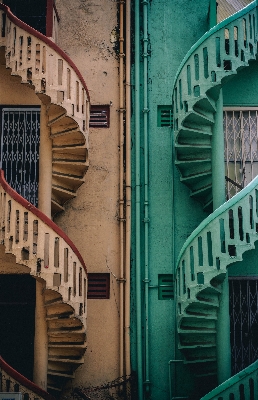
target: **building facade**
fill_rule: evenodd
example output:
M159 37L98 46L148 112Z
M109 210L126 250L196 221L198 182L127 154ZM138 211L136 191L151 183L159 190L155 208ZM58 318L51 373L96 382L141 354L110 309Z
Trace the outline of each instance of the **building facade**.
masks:
M85 399L190 399L241 398L255 399L258 319L256 242L258 218L257 205L258 120L257 113L257 2L228 0L164 1L65 0L30 2L7 0L1 4L1 58L0 91L1 117L1 171L0 184L1 225L0 306L2 326L0 340L2 391L19 391L32 398L70 397L75 396Z

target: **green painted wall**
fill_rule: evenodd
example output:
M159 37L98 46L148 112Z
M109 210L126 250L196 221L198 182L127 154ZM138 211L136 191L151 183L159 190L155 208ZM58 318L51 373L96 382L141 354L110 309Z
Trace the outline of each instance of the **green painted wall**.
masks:
M223 94L224 106L258 106L258 77L257 73L258 65L258 61L251 61L248 69L248 73L245 69L240 70L228 83L223 86Z
M189 198L189 191L180 181L179 175L172 162L173 144L173 130L168 127L157 127L157 105L169 105L172 101L173 80L179 65L185 54L190 48L208 29L208 13L209 1L199 0L192 1L184 0L169 2L165 0L149 1L148 10L149 57L148 62L148 101L149 187L149 288L149 337L150 359L150 397L146 394L145 398L169 400L169 375L168 362L172 359L183 359L177 349L175 311L175 305L173 300L158 300L158 274L173 274L177 257L184 242L194 229L206 216L200 204ZM135 279L135 147L134 130L132 136L132 187L133 191L132 240L132 292L131 318L132 333L132 369L137 372L136 320ZM197 390L191 377L187 370L178 365L175 372L176 384L176 391L172 395L183 396ZM144 253L143 194L143 175L144 171L143 158L145 150L141 131L141 255L142 281L145 277L143 273L145 257ZM140 112L141 116L141 130L142 126L143 113L142 92L140 110L135 110L133 91L132 124L134 128L135 113ZM144 325L144 283L142 282L142 327L143 339L145 334ZM133 63L132 83L134 84L134 53L132 57ZM141 85L143 80L141 57ZM143 350L143 363L145 358Z
M229 277L242 276L257 276L258 274L258 245L256 241L255 249L248 251L243 254L243 261L239 262L233 263L228 267Z

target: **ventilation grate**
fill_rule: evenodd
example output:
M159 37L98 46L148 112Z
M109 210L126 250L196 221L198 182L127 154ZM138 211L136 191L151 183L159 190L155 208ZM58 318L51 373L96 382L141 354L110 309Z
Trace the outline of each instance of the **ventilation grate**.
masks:
M110 274L108 273L89 273L88 276L88 293L87 298L90 299L109 299L110 297Z
M159 274L158 277L158 298L159 300L163 300L174 299L174 283L173 274Z
M165 105L163 106L159 105L157 109L157 126L160 127L172 127L173 125L173 114L172 105Z
M109 127L110 117L110 107L107 105L93 105L91 106L90 115L89 127L103 128L107 128Z

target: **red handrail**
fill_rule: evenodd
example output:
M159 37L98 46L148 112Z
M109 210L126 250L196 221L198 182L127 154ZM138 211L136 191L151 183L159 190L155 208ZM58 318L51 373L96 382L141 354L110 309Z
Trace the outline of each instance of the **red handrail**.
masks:
M1 3L0 4L0 9L2 9L7 15L10 20L19 27L46 43L47 45L53 49L63 57L74 70L77 74L88 96L89 101L90 99L89 92L86 84L80 72L76 66L67 54L60 48L54 42L44 35L28 25L15 16L11 11L9 7Z
M0 356L0 368L1 368L12 378L21 384L28 389L32 391L46 400L55 400L55 397L51 395L47 392L25 377L16 370L13 368Z
M0 168L0 183L3 188L11 197L13 199L30 211L52 229L61 237L66 241L66 242L72 249L77 256L81 263L87 275L87 268L85 263L78 249L77 248L67 235L63 232L61 228L56 225L55 223L36 207L26 200L13 189L10 186L7 182L4 177L4 171Z

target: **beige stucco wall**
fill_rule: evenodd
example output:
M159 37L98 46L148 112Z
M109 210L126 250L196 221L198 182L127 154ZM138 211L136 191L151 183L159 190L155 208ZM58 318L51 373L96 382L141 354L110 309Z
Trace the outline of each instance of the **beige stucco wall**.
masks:
M119 284L114 276L119 277L119 224L118 220L119 192L119 132L118 128L119 112L118 60L114 49L115 31L117 23L117 2L113 0L94 0L89 2L84 0L57 0L56 5L61 20L59 28L59 45L73 60L81 72L87 84L91 99L91 104L111 104L110 111L110 128L105 129L91 129L89 137L89 167L84 184L80 188L75 199L66 204L65 212L57 217L56 221L75 243L87 264L88 272L111 272L110 300L88 300L87 337L88 346L85 356L85 363L77 370L74 385L99 385L119 377Z
M0 105L40 105L41 103L35 92L33 87L31 88L25 84L21 84L21 77L11 75L11 70L6 68L4 48L2 47L0 50Z

